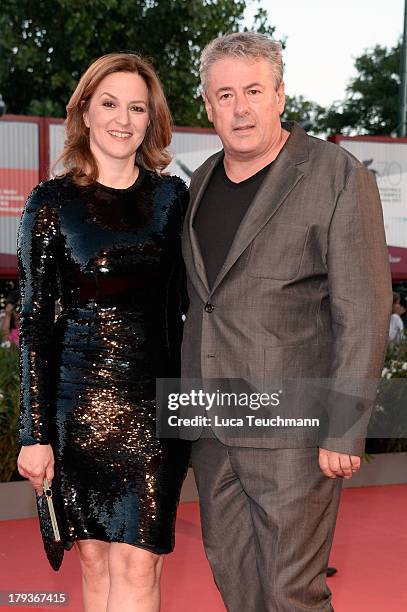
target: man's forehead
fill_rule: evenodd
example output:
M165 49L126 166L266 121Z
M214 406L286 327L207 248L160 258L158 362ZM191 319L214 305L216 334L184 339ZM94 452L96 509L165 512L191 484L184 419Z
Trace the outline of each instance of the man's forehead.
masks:
M241 84L247 81L246 86L257 83L259 84L263 81L273 77L273 73L271 65L269 61L263 57L257 58L243 58L231 56L226 56L215 61L210 67L208 71L208 80L216 84L216 90L219 87L231 87L237 83Z

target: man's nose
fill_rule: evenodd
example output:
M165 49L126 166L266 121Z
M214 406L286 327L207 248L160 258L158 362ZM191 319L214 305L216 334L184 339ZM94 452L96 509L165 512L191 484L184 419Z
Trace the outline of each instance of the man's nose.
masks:
M248 114L249 110L250 110L247 98L244 94L241 94L236 96L235 101L235 111L237 115L242 116Z

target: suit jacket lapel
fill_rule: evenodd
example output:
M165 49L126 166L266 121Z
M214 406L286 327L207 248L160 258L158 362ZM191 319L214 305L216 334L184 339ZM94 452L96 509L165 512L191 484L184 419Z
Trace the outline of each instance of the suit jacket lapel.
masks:
M193 227L193 222L201 200L216 165L223 155L223 151L221 151L213 156L207 161L208 165L202 181L197 183L193 193L191 191L191 203L185 218L183 237L183 254L185 262L190 278L194 285L198 293L205 302L210 291L205 268L197 235Z
M307 134L295 123L291 130L291 135L270 169L252 203L241 222L225 261L218 274L210 293L214 292L239 257L265 225L277 211L292 190L304 175L296 165L308 160Z
M276 159L243 219L235 236L225 261L219 272L211 290L209 286L198 238L193 227L194 218L205 190L215 167L223 155L223 151L209 158L202 181L197 183L191 196L191 203L185 219L183 238L183 253L189 276L202 300L207 301L208 297L214 292L236 261L278 209L303 176L302 171L296 166L308 160L308 135L296 124L282 126L290 129L291 133L285 145Z

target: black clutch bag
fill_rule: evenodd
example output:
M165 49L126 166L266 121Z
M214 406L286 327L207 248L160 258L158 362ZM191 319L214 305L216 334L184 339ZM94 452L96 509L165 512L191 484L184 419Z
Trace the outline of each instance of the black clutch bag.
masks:
M40 525L40 529L46 554L51 567L57 572L62 564L64 553L64 544L62 531L64 522L63 519L63 506L61 497L57 493L57 489L55 484L51 490L47 478L44 478L44 493L40 496L36 495L37 507Z

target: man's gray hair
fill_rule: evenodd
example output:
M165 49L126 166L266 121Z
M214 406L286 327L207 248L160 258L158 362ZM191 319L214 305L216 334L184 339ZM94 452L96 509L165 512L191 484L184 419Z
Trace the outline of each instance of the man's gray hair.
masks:
M283 77L282 47L280 42L274 41L265 35L257 32L239 32L225 35L217 38L210 42L204 49L201 56L200 69L201 82L204 92L207 88L207 82L209 69L215 62L228 56L239 58L264 58L270 63L274 77L276 90L282 81Z

